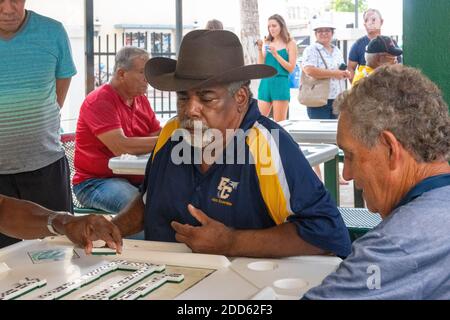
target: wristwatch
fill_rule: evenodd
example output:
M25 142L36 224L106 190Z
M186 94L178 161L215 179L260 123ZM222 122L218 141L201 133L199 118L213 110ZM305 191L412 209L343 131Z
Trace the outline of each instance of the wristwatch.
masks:
M55 235L64 235L58 232L57 232L53 226L53 220L61 213L55 212L49 214L47 222L47 227L50 232Z

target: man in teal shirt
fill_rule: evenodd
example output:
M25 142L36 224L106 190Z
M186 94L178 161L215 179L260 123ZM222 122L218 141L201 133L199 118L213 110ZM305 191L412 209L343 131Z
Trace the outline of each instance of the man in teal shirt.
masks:
M72 202L70 189L69 168L59 137L60 123L60 109L64 102L70 83L71 77L77 73L72 57L68 36L61 23L25 9L25 0L5 0L0 2L0 91L0 194L12 197L33 201L52 210L59 211L72 211ZM0 248L18 240L0 234Z

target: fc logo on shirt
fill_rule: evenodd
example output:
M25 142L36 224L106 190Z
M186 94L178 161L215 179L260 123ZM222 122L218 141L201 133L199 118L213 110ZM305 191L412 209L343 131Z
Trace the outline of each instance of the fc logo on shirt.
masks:
M222 177L217 189L218 189L217 197L222 200L227 200L230 196L233 191L237 189L239 183L231 181L229 178L223 177Z

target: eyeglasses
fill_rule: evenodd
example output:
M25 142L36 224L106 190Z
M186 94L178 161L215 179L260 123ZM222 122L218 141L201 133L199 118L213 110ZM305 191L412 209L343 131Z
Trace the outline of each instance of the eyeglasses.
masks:
M316 29L315 32L318 33L331 33L332 31L332 29Z

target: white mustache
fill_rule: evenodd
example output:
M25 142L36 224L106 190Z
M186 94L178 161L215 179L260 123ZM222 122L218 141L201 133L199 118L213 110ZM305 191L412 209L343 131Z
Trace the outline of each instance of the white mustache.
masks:
M203 130L201 131L205 131L209 129L209 126L203 123L202 121L198 120L194 120L187 118L189 119L183 119L180 123L180 127L189 130L193 130L197 128Z

